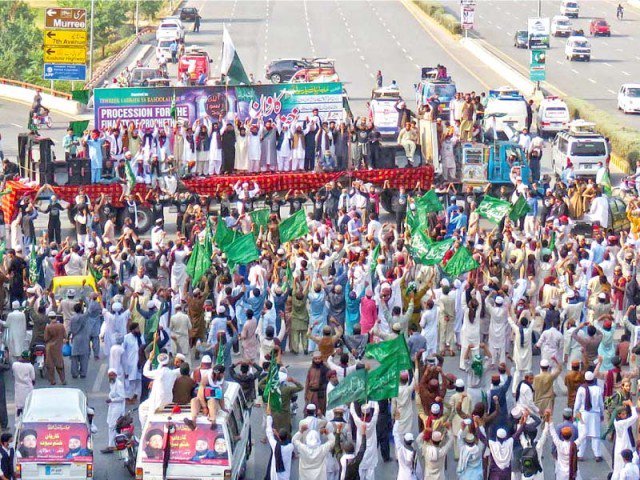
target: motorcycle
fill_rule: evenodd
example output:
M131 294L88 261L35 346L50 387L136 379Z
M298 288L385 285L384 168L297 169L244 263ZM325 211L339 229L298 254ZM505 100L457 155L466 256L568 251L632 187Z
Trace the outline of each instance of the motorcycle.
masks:
M33 352L35 360L34 363L35 368L39 371L40 378L44 378L45 351L45 344L36 344L33 348Z
M43 115L39 114L33 114L32 120L35 127L40 127L44 125L48 127L48 128L52 128L52 122L50 114L49 115L48 113Z
M117 419L116 426L115 447L120 459L124 462L125 467L132 477L135 476L135 469L139 443L139 439L134 433L134 426L133 413L136 409L129 411Z

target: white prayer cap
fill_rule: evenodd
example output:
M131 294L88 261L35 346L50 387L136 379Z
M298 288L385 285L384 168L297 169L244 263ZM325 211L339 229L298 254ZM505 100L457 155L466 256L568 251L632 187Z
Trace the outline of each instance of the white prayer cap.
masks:
M175 356L175 359L183 361L183 362L186 361L186 357L185 355L181 353L177 353Z
M315 411L317 408L315 404L311 403L306 406L306 410L313 411Z
M490 287L487 285L483 285L482 289L483 289L484 292L488 292L490 291Z
M21 308L20 307L20 302L16 300L14 300L11 305L13 310Z
M321 443L320 437L318 432L314 430L310 430L307 434L306 441L306 445L311 448L318 447Z
M591 371L587 371L585 374L585 380L588 381L592 381L594 378L594 373Z
M169 358L168 354L164 353L160 353L162 354L158 355L158 361L159 365L164 366L166 366L169 362Z
M401 325L399 322L395 322L392 326L392 330L397 333L399 333L402 329Z
M434 414L439 414L441 410L440 405L436 403L433 403L431 407L431 413Z
M201 363L210 364L212 363L212 360L210 356L208 355L204 355L201 360Z
M606 299L606 294L603 292L602 292L598 294L598 298L601 299Z
M362 405L361 410L364 412L366 412L372 409L373 408L371 404L371 402L365 403L367 404Z
M87 249L92 249L96 247L94 246L96 246L94 242L90 241L86 244Z
M447 279L442 279L440 282L440 286L443 287L447 286L447 287L451 285Z
M111 246L110 246L108 250L110 254L111 253L115 253L117 251L117 247L113 245Z
M575 292L572 290L570 290L566 295L568 299L576 298L575 297Z
M453 283L453 285L455 288L459 288L461 287L461 283L459 279L455 279Z
M55 318L57 315L57 313L55 311L51 310L49 310L47 314L47 316L51 318Z
M117 373L116 369L112 368L109 368L107 374L108 372L108 375L112 373L117 375Z
M548 368L550 365L549 361L546 359L542 359L540 362L540 367L543 368Z
M504 300L502 296L496 296L495 299L495 303L498 305L502 305L504 302Z
M455 387L458 388L463 388L465 387L465 383L463 379L459 378L455 381Z
M217 313L220 314L224 314L226 311L224 306L220 305L217 308Z
M76 293L75 289L69 289L67 292L67 296L68 298L72 298L74 297Z
M277 254L280 255L285 255L285 250L281 248L280 248L277 250Z
M147 303L147 309L151 309L156 307L156 302L153 300L149 300Z
M36 292L36 291L35 287L30 287L27 289L27 293L30 294L35 294Z
M279 383L283 383L287 381L288 375L285 373L280 371L279 373L278 371L278 379Z
M243 188L245 188L249 186L249 183L247 182L243 182L242 185Z
M408 432L404 434L404 440L406 443L410 443L414 441L414 436L412 433Z
M442 439L442 434L441 432L436 430L436 431L433 432L431 437L433 442L440 442Z
M511 410L511 415L514 419L518 419L522 417L523 413L521 407L517 406L514 406Z
M496 434L497 438L501 439L505 439L507 437L507 433L505 429L501 428L497 430Z

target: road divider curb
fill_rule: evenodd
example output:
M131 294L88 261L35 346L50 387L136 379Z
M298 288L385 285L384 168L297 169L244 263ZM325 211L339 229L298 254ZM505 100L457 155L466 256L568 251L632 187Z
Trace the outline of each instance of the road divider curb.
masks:
M48 108L65 114L74 116L84 112L84 106L78 102L65 98L49 94L43 91L41 94L42 98L42 104ZM5 98L11 101L15 101L31 105L36 92L35 88L29 88L22 86L3 83L0 89L0 97ZM26 127L26 119L24 119Z

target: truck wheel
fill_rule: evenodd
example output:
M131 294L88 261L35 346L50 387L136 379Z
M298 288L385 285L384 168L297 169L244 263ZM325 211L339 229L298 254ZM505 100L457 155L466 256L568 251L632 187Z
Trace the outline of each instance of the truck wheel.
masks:
M137 207L137 221L138 225L136 229L135 229L137 234L143 234L150 230L154 222L153 218L153 214L150 208L142 206Z
M380 198L381 204L385 210L389 213L395 213L398 207L398 194L396 190L383 190Z

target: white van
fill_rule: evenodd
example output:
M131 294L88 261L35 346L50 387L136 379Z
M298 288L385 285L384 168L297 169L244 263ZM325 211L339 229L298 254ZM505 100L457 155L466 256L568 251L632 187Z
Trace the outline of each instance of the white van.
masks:
M567 129L570 121L570 117L569 110L565 102L557 97L547 97L541 102L536 115L536 123L538 134L543 137L546 135L555 133Z
M640 113L640 84L623 84L619 89L617 102L618 106L618 109L622 110L625 114L630 113Z
M568 17L579 18L579 5L577 1L573 0L562 0L560 10L561 15Z
M92 421L93 411L87 405L86 395L80 390L73 388L44 388L33 390L27 397L24 410L16 425L15 444L15 466L16 478L24 480L39 480L45 478L54 478L58 480L84 480L93 478L93 458Z
M591 45L589 41L586 37L579 35L574 36L570 36L567 41L565 47L565 55L568 61L572 61L575 59L582 59L588 62L591 58Z
M523 95L516 89L509 87L502 87L498 89L489 91L488 100L484 115L485 119L485 129L494 127L498 131L505 130L503 126L507 126L516 131L520 131L526 127L527 113L527 103Z
M569 124L569 129L558 133L552 144L552 163L554 172L560 175L568 162L572 163L574 172L577 177L595 177L598 169L598 163L606 164L609 158L610 153L605 137L595 131L595 124L581 120L575 120Z
M211 430L211 424L205 416L201 415L196 420L196 429L192 431L184 422L184 418L190 418L190 408L187 404L178 406L180 413L171 413L177 407L172 404L150 415L142 433L136 465L136 480L237 480L244 477L246 470L246 464L251 452L251 436L250 417L251 413L239 384L226 381L224 394L225 406L229 413L218 412L216 429ZM163 460L168 452L169 459L165 469ZM164 449L166 444L169 452Z

